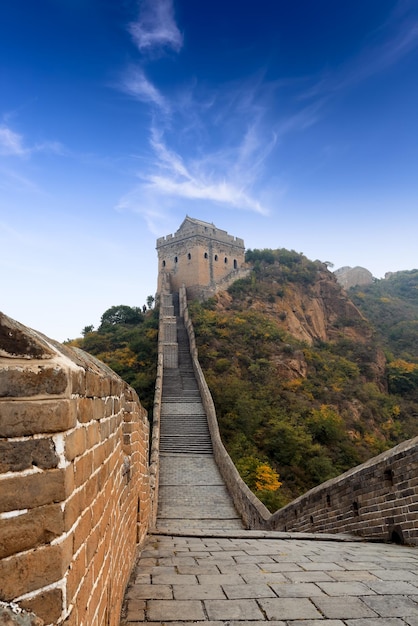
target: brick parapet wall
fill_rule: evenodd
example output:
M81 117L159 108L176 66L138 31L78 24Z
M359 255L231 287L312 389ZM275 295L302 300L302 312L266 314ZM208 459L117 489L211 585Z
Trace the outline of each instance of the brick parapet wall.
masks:
M0 314L0 600L17 602L22 608L32 611L47 624L74 626L117 626L125 587L136 555L138 541L142 542L148 529L150 510L148 454L149 429L147 415L134 391L106 366L82 351L62 346Z
M217 463L238 510L248 528L298 532L349 533L380 541L394 540L413 545L418 545L418 437L404 442L335 478L316 487L271 515L241 479L221 441L214 404L199 364L193 326L188 313L186 291L184 287L180 290L180 312L184 318L190 341L190 347L195 371L208 419Z
M333 479L326 482L311 490L274 514L270 519L268 525L270 529L292 531L317 532L343 532L352 533L371 539L382 541L394 540L413 545L418 545L418 437L406 441Z

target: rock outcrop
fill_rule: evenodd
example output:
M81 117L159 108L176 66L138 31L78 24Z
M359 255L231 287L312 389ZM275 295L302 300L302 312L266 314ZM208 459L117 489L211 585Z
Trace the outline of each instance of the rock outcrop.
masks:
M334 273L339 283L344 289L348 289L355 286L362 285L368 285L373 283L373 276L371 272L365 268L358 266L352 268L348 266L344 266L334 271Z

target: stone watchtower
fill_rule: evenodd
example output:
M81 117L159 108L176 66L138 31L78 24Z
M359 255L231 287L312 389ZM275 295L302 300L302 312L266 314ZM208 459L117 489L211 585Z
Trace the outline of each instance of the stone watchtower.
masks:
M245 248L243 239L237 238L230 235L225 231L217 228L212 224L186 216L183 222L175 234L157 239L157 247L159 268L158 277L158 293L161 293L163 276L169 275L172 290L176 292L183 283L186 287L189 298L196 298L203 299L209 297L221 288L225 288L235 280L246 275L249 270L245 268Z

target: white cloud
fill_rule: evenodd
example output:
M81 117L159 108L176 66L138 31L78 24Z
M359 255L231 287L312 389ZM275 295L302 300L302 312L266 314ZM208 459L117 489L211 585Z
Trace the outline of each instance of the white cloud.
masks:
M5 125L1 125L0 128L0 154L6 155L19 156L24 156L28 153L28 149L24 147L23 141L23 137L19 134L15 132Z
M36 152L47 152L62 155L68 154L66 150L59 142L47 141L31 146L26 146L22 135L14 131L7 125L4 124L0 126L0 154L6 156L13 156L22 157L29 156Z
M168 113L169 111L169 106L164 97L160 92L147 78L142 68L137 67L135 68L130 68L120 82L119 87L122 91L143 102L155 105L163 112Z
M166 48L171 48L178 52L181 48L183 44L183 38L175 22L173 5L172 0L143 0L138 21L130 24L128 29L135 43L140 51L159 49Z

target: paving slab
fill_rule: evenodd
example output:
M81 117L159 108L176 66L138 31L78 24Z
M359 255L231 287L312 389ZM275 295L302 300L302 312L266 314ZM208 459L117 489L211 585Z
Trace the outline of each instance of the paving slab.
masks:
M319 541L283 538L277 536L257 538L240 531L240 539L231 531L232 536L208 537L206 532L200 538L188 536L150 535L135 568L125 597L124 610L121 626L136 626L141 623L189 624L202 622L202 626L218 623L222 626L258 624L282 626L359 626L418 626L418 587L408 579L415 581L415 573L407 569L383 569L383 563L406 562L415 563L416 548L401 546L354 542ZM353 563L365 565L365 550L370 570L350 569ZM268 550L270 559L265 563Z

